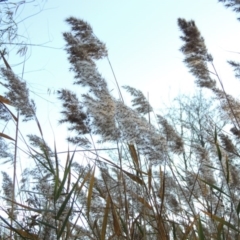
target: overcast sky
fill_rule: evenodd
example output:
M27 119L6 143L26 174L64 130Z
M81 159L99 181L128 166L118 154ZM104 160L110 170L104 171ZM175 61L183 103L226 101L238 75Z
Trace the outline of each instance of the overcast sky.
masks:
M83 19L91 25L96 36L105 43L109 52L109 58L111 62L120 86L129 85L143 91L145 95L149 94L150 103L157 109L165 108L179 93L191 93L195 91L194 79L188 71L183 62L183 56L179 49L183 44L179 38L181 34L176 22L179 17L195 21L204 38L209 51L213 55L216 67L227 89L237 95L239 86L225 60L238 59L239 55L227 51L239 51L240 33L239 35L240 22L236 20L237 15L215 0L183 0L179 1L173 0L164 1L156 0L145 1L141 0L120 1L92 0L61 0L57 1L49 0L45 1L39 0L32 4L22 5L18 10L19 20L38 12L38 14L28 18L19 25L19 33L25 36L31 44L38 44L47 43L43 45L55 48L32 47L28 49L27 60L24 67L24 78L28 83L30 90L34 92L32 96L37 104L37 113L44 131L51 124L55 126L58 119L56 113L60 111L60 105L53 92L61 88L72 88L73 76L69 71L70 66L67 60L62 33L71 29L64 21L67 17L72 16ZM99 70L109 83L109 89L115 93L116 87L112 73L107 60L98 61ZM13 54L10 54L8 59L11 65L17 64L18 60L14 58ZM20 65L13 69L19 74L22 70L22 66ZM58 126L57 128L53 127L56 135L62 128Z

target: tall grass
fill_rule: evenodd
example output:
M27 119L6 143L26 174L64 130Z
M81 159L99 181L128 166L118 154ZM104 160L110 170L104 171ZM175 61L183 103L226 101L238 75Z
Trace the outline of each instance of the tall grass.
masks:
M239 195L239 139L240 135L239 124L239 100L226 93L222 82L217 73L212 56L208 52L203 38L194 22L179 18L178 24L182 33L183 45L181 49L185 57L185 63L196 79L196 84L212 92L215 96L210 104L208 99L204 99L201 93L193 98L180 97L176 105L172 107L166 116L156 115L142 92L129 86L123 87L132 95L132 106L125 105L122 98L118 99L111 94L104 78L99 74L95 61L107 57L107 48L94 34L89 24L79 19L71 17L67 19L72 31L63 34L66 44L66 50L75 76L74 85L87 89L86 93L79 97L74 93L66 89L59 89L58 97L62 103L62 117L60 124L67 124L72 134L67 140L77 148L74 152L67 150L65 160L57 150L57 143L52 150L43 136L41 126L36 117L34 103L30 100L26 83L14 73L8 63L1 70L2 77L5 81L6 94L0 98L2 119L6 121L13 119L16 124L16 134L15 138L1 132L2 158L10 158L13 163L13 178L6 172L2 171L2 202L0 219L2 239L132 239L136 240L159 239L240 239L239 214L240 210ZM34 120L39 128L39 136L29 135L25 139L25 155L35 162L34 168L26 168L19 177L16 170L18 139L21 132L18 125L20 118L26 121ZM13 141L15 148L11 156L6 150L6 141ZM112 147L107 149L109 154L102 154L105 142ZM229 62L238 72L239 63ZM86 153L85 158L79 158L78 151ZM9 105L15 106L17 114L10 110ZM101 141L102 146L95 140Z

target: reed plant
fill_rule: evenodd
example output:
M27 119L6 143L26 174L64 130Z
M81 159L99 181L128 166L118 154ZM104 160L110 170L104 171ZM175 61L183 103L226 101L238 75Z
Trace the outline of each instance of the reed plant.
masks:
M224 91L224 85L217 72L213 58L208 51L203 38L194 21L188 21L179 17L178 23L182 36L183 45L181 49L186 65L195 78L198 86L205 89L192 98L181 96L166 115L156 114L141 91L129 86L123 87L132 97L132 106L125 103L118 85L119 97L113 96L103 76L98 72L96 61L105 57L110 64L106 45L95 36L90 25L81 19L71 17L66 20L72 30L63 34L66 44L66 50L71 68L75 75L73 84L87 91L80 96L67 89L59 89L58 97L62 104L60 124L67 124L70 134L66 141L76 147L75 151L65 150L65 159L57 150L57 143L52 150L43 136L43 131L36 115L35 104L29 97L29 91L25 82L13 72L10 65L2 55L6 67L0 69L6 92L0 98L0 108L1 120L7 122L11 119L15 124L15 138L3 132L0 139L1 157L13 163L13 172L12 176L6 171L2 171L2 179L0 229L1 239L110 239L148 240L189 239L240 239L239 214L240 210L239 193L239 175L240 101ZM18 140L21 136L25 143L24 154L34 162L34 167L24 169L19 175L16 168L20 149ZM39 131L38 135L23 135L19 128L20 118L24 121L35 121ZM240 63L228 61L239 78ZM214 97L210 100L203 97L204 90L210 91ZM238 7L237 1L220 1L232 7ZM15 143L12 152L6 149L9 141ZM81 159L76 153L81 151L86 154Z

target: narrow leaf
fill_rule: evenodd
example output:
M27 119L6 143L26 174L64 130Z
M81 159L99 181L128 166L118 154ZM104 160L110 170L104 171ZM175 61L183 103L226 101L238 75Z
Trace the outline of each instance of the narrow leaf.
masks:
M56 219L60 219L59 218L67 205L69 201L69 200L73 193L76 188L77 188L78 182L80 178L80 176L79 176L76 182L69 193L66 197L61 206L57 214Z
M201 219L199 216L198 225L198 232L199 240L205 240L204 233L203 234L203 229L201 221Z
M163 209L165 197L165 174L162 170L160 166L160 179L161 183L160 192L159 194L161 199L161 203L160 216L161 214Z
M38 235L31 233L28 232L24 230L20 229L16 229L15 231L22 237L25 239L25 238L28 239L35 240L39 240Z
M121 234L121 229L118 217L116 213L115 208L112 202L112 206L111 210L112 208L113 223L114 231L117 236L120 236Z
M216 143L217 150L219 161L222 161L222 154L218 143Z
M143 185L144 182L137 176L124 170L122 170L124 173L134 181L142 185Z
M137 224L138 229L140 232L142 236L144 236L144 232L141 226L137 220L136 222L136 226Z
M106 230L107 226L107 222L109 210L110 202L110 197L108 196L105 209L104 212L104 214L102 226L101 236L101 240L105 240Z
M88 179L90 176L90 170L85 176L80 186L78 187L77 185L77 189L79 193L80 192L85 183Z
M148 186L149 192L151 192L152 186L152 171L151 167L149 167L148 174Z
M43 133L39 122L36 116L35 115L35 120L37 124L39 130L42 137L43 139Z
M223 231L223 226L224 226L223 222L219 222L218 226L217 227L217 240L222 240L221 236L222 234L220 233L223 233L222 229ZM222 218L223 220L225 219L223 218Z
M2 51L0 51L0 54L7 69L12 70L9 64L4 55L5 53L5 49Z
M29 207L29 206L19 203L15 201L13 201L10 199L3 197L2 197L3 199L11 202L17 205L22 207L26 210L33 211L39 213L46 212L50 212L54 213L54 211L52 210L42 209Z
M59 197L58 193L57 195L59 182L60 181L59 176L59 169L58 158L57 154L55 140L54 142L54 149L55 161L56 167L55 165L56 171L56 175L53 177L55 178L54 185L54 203L56 203L56 202Z
M63 178L59 187L57 191L56 192L56 199L58 199L61 194L67 179L68 175L70 175L71 166L74 156L74 152L70 160L69 162L69 151L68 154L66 164L64 169L64 173ZM57 159L57 155L56 158L56 162L58 162Z
M229 183L229 179L230 175L229 168L229 162L227 156L226 157L226 174L227 174L226 178L228 185Z
M215 189L228 197L231 197L223 191L223 190L216 186L212 184L207 182L207 181L204 180L199 178L202 182L206 183L206 184Z
M126 236L128 231L126 223L123 219L119 213L118 212L118 216L121 222L123 230L125 232Z
M186 240L187 239L189 234L193 228L194 224L198 218L197 217L196 215L195 217L189 226L185 227L185 233L183 237L182 236L182 240Z
M237 208L237 213L239 216L240 208L240 203L239 201Z
M146 207L150 209L151 210L152 210L152 206L143 198L141 197L136 195L136 197L138 200L140 202Z
M95 167L94 167L90 181L89 187L88 190L87 205L87 215L89 219L89 215L91 202L92 195L94 183Z
M53 229L57 230L56 226L49 224L49 222L44 221L40 220L36 220L36 222L48 227L49 227Z
M73 205L68 212L68 213L63 223L59 233L57 235L57 239L60 239L63 232L67 224L69 218L72 212L73 208Z
M6 98L0 95L0 102L10 105L12 105L10 101L11 100L9 100Z
M128 144L130 153L132 158L134 162L135 167L138 169L139 167L139 162L137 153L134 145L130 144Z
M0 137L2 137L10 140L15 141L14 139L7 135L3 133L0 133Z
M3 105L7 110L15 121L16 123L18 120L18 119L10 110L4 103Z
M223 219L225 218L221 218L217 216L212 214L205 211L201 211L210 217L211 218L219 222L220 223L221 223L238 232L240 232L235 226L228 222Z

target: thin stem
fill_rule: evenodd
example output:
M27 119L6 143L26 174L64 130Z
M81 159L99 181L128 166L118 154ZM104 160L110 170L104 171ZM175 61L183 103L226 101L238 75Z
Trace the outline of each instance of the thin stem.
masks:
M235 120L238 127L239 128L240 128L237 118L234 112L231 104L229 100L223 84L219 76L213 63L212 61L211 63L212 67L213 67L216 74L218 80L220 84L224 94L227 101L232 114L233 114L233 116ZM235 125L234 121L233 124Z
M124 103L123 96L122 96L120 88L115 74L110 61L108 57L107 58L108 62L112 71L115 81L116 82L120 97L123 103Z
M15 144L14 157L14 161L13 178L13 189L11 203L11 211L10 216L11 220L11 228L12 226L13 224L14 205L15 195L15 191L16 175L16 169L17 155L17 151L18 137L19 121L19 110L17 116L17 117L15 139ZM12 239L12 227L11 229L10 232L10 239Z

